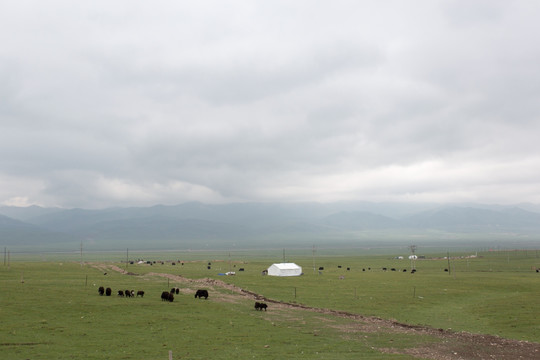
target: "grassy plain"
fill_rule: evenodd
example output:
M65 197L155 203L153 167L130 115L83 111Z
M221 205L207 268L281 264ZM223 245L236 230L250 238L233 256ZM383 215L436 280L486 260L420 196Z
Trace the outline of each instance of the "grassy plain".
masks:
M477 333L492 334L507 338L540 342L540 325L535 319L539 310L540 274L531 269L540 267L540 260L535 250L479 253L477 258L466 258L469 253L453 254L450 260L444 259L445 253L428 255L426 259L416 261L417 274L410 274L411 262L388 255L355 256L329 252L314 256L308 252L291 252L286 259L303 266L305 276L291 278L261 277L261 271L277 260L274 255L245 252L171 252L135 254L129 259L141 258L165 262L150 266L121 263L121 254L86 255L82 266L75 255L61 255L55 258L51 255L14 259L0 268L0 358L11 359L143 359L167 359L169 350L173 351L173 359L221 358L392 359L412 359L412 356L381 353L380 348L424 347L439 340L430 337L401 334L351 332L343 331L353 325L351 320L315 313L270 308L267 313L254 311L252 300L215 301L216 293L207 301L194 299L187 286L149 273L169 273L194 279L207 278L221 280L272 299L390 319L405 323ZM174 286L185 289L172 303L160 302L160 292ZM118 289L145 290L145 298L126 299L114 295ZM138 275L125 275L115 271L105 271L95 266L99 263L112 264ZM100 286L111 287L115 293L111 297L99 296L96 289ZM236 271L236 276L217 275L230 270ZM400 271L383 271L381 267L394 268ZM217 289L224 297L227 289ZM171 260L184 262L172 266Z

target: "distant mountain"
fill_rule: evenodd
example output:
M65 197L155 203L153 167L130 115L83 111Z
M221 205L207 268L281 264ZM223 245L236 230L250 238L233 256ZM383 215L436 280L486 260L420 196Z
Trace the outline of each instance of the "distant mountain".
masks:
M393 229L401 227L403 226L398 220L388 217L364 211L347 211L336 213L325 217L321 220L324 224L335 227L340 229L357 231L362 230L385 229Z
M171 206L159 205L148 207L112 208L97 210L30 207L26 208L0 207L0 242L0 246L15 245L42 245L69 242L76 244L82 241L90 247L101 248L117 248L126 246L142 248L221 248L233 245L251 247L313 243L317 241L336 242L373 242L384 239L404 241L408 239L425 239L431 241L456 238L477 237L482 234L521 237L540 239L540 213L514 206L482 205L469 204L448 206L435 204L401 204L356 202L320 203L238 203L214 205L193 202ZM528 209L535 208L529 203Z
M517 208L504 208L498 211L467 207L445 207L424 212L411 216L403 220L409 227L416 228L423 228L462 232L494 232L509 231L514 232L527 231L540 231L540 214Z
M33 206L26 207L4 206L0 207L0 214L7 216L11 218L23 221L40 216L47 214L50 214L63 211L63 209L59 208L45 208L38 206L33 205Z
M0 245L41 245L61 243L72 241L76 238L67 234L50 231L31 224L26 223L0 214Z

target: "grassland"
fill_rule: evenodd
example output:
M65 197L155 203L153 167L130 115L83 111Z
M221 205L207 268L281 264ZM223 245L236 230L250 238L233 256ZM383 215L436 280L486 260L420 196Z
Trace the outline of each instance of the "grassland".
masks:
M365 256L328 251L324 253L290 252L286 258L304 267L304 276L291 278L261 277L261 271L277 260L275 254L244 252L169 252L132 254L133 260L138 257L158 261L152 265L125 264L125 254L101 254L85 255L83 265L75 254L28 256L15 258L0 268L0 358L11 359L167 359L170 349L175 359L221 358L392 359L437 358L419 350L442 345L443 339L429 334L378 330L350 317L337 317L329 313L308 311L271 304L268 312L254 312L252 299L239 296L231 289L239 287L277 301L394 320L401 323L482 334L490 334L510 339L540 343L540 325L537 321L540 274L534 271L540 264L537 251L480 252L477 257L468 257L469 253L451 254L451 259L444 259L447 253L432 254L414 263L418 273L410 274L411 262L388 254ZM96 288L100 286L122 289L145 290L145 298L100 297ZM182 290L172 303L160 302L160 292L177 285ZM209 301L193 299L194 288L212 287ZM211 285L213 280L230 284L232 288ZM237 276L217 275L230 270L235 271ZM383 271L381 267L394 268L400 271ZM125 269L130 275L119 272L115 268ZM207 279L190 282L186 279Z

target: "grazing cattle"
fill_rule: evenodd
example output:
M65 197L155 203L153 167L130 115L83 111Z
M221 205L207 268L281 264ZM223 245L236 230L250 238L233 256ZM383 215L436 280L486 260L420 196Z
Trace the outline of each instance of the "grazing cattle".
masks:
M177 294L179 294L179 288L177 287L175 287L171 289L170 293Z
M99 295L102 296L104 295L105 291L104 287L102 286L100 286L98 290Z
M364 273L366 271L364 267L362 270Z
M111 296L112 292L111 288L109 287L107 288L106 289L106 296Z
M239 268L239 271L244 271L244 268Z
M125 290L124 293L125 297L131 297L132 295L130 290Z
M133 290L131 290L131 297L135 297L135 291Z
M416 269L412 269L411 272L413 275L416 271Z
M143 297L144 295L144 291L139 290L137 293L137 298L139 296Z
M387 271L387 268L385 267L382 268L383 271Z
M124 297L124 294L123 290L118 290L118 296Z
M319 270L324 270L324 267L319 267Z
M391 271L396 271L396 269L395 268L391 268Z
M163 291L161 295L161 300L164 301L168 301L169 299L169 292L165 291Z
M255 302L254 308L256 309L254 310L258 310L262 311L264 309L265 312L267 309L267 304L263 303Z
M173 302L174 300L174 295L173 293L169 293L168 300L169 302Z
M536 269L536 272L539 273L540 271L539 269Z
M403 272L407 272L407 269L403 269Z
M350 271L350 267L347 267L347 271Z
M446 272L448 272L448 269L446 268L443 270Z
M342 266L340 265L338 265L338 268L342 268Z
M198 289L195 294L195 298L199 297L197 298L201 299L203 296L206 300L208 297L208 291L206 290Z

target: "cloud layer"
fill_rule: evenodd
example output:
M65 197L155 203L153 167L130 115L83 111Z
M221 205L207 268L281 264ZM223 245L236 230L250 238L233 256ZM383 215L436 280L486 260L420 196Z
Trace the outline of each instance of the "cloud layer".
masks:
M416 201L540 202L540 101L540 47L537 43L540 4L528 1L478 1L465 3L454 1L352 1L194 2L157 1L152 3L135 1L74 3L67 1L3 3L0 7L0 204L41 206L94 207L171 204L194 200L213 203L236 201L333 201L337 200Z

